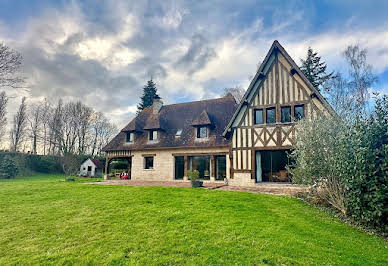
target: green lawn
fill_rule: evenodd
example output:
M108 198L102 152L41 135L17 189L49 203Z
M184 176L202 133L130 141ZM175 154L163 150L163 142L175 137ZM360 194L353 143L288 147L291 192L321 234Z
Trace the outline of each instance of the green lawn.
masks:
M185 188L141 187L87 185L76 182L60 182L61 176L39 176L27 179L0 180L0 264L198 264L329 264L388 265L388 247L386 242L380 238L368 235L294 198L241 192L232 192Z

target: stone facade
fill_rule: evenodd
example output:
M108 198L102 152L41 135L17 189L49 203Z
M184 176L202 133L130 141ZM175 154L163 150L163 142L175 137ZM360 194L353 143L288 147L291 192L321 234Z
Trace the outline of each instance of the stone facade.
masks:
M175 181L174 177L175 169L175 163L174 156L177 155L182 156L205 155L217 155L221 154L226 155L226 178L230 179L230 167L229 150L228 146L223 148L195 148L187 149L189 148L171 149L147 150L138 150L125 154L126 157L131 157L132 159L131 179L134 180L157 181ZM144 169L144 157L151 156L154 158L153 165L153 169ZM211 170L210 175L210 181L214 181L214 174ZM187 181L187 176L183 178ZM113 158L118 156L114 155Z

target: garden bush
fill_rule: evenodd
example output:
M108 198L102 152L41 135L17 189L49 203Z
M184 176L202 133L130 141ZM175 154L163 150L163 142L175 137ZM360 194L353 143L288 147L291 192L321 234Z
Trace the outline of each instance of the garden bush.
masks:
M298 123L296 143L290 157L294 163L289 170L293 176L293 182L311 185L314 196L319 198L340 211L343 215L361 223L387 233L388 201L388 190L387 186L388 170L388 98L384 96L375 101L375 111L369 115L356 115L354 120L342 119L338 117L324 117L312 120L303 120Z
M0 178L7 179L16 177L18 174L18 168L14 160L9 156L5 156L1 159L0 164Z

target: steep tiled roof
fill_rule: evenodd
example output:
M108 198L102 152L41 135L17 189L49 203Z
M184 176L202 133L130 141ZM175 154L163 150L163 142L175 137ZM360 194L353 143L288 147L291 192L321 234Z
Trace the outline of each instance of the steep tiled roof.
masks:
M227 96L222 98L177 104L167 105L163 106L158 114L153 114L152 107L147 107L142 111L104 148L104 151L121 150L133 150L161 148L198 147L225 146L229 146L230 140L223 137L222 133L232 116L237 106L236 102L232 96ZM195 130L193 126L196 122L203 123L207 125L212 124L207 141L200 141L196 140ZM151 129L158 125L162 129L159 134L159 141L151 144L148 140L148 133L146 129ZM135 133L135 140L133 144L129 144L125 143L126 132L135 130L139 131ZM181 129L182 131L180 137L176 137L176 132Z
M147 130L154 129L162 129L160 121L159 116L158 114L150 114L143 129Z
M206 111L207 110L203 110L199 116L190 124L194 126L206 125L210 125L212 124L208 114Z

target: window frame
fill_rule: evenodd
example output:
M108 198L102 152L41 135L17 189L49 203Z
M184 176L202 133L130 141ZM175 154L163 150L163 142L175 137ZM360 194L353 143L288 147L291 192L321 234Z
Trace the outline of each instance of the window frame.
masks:
M183 180L185 175L185 157L183 156L174 156L174 179L177 180ZM181 160L183 160L183 165L179 165L179 166L183 167L183 173L181 177L179 176L178 178L178 175L180 171L178 171L178 162L179 164L178 159L182 162Z
M176 139L177 138L181 137L183 130L184 129L178 129L175 134Z
M254 109L254 116L253 114L254 118L254 125L260 125L264 124L264 109L262 108L258 108ZM256 112L258 111L261 111L261 123L257 123L256 120L257 122L257 116Z
M209 135L208 128L207 126L198 126L196 129L196 138L199 139L207 139ZM203 137L201 137L201 129L205 129L206 131L206 135Z
M277 110L276 106L273 106L265 108L265 124L275 124L277 121ZM270 110L274 110L275 114L274 112L274 122L268 122L268 111Z
M134 143L135 139L135 135L134 132L127 132L126 137L126 143ZM132 135L132 140L131 138Z
M149 130L148 136L149 134L148 139L151 143L152 142L158 141L159 137L159 135L158 130ZM156 138L154 138L154 132L156 132Z
M144 156L144 160L143 169L146 170L154 170L154 156ZM152 165L147 167L147 159L151 159L150 158L152 159Z
M291 106L281 106L280 108L280 112L281 120L280 118L281 123L291 123L292 121L292 111ZM289 121L283 121L283 109L289 109Z
M294 113L293 117L294 121L298 121L304 118L305 118L306 113L305 112L305 104L297 104L299 105L294 105L293 109ZM303 117L297 117L296 114L296 108L298 108L301 107L303 108Z

